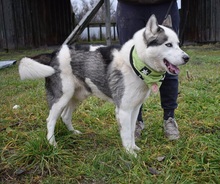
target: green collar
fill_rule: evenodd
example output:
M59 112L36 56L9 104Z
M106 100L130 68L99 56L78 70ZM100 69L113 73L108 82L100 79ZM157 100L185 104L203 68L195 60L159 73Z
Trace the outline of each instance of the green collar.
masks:
M165 72L158 72L152 69L140 60L140 58L138 57L136 49L135 50L134 46L133 46L130 52L130 62L133 69L138 76L145 82L148 87L150 87L154 84L158 84L156 85L160 86L162 81L163 81L165 74Z

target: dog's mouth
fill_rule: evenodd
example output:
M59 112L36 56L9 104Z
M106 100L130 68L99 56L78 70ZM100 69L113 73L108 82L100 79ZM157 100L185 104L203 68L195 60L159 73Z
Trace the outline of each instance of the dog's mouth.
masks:
M178 67L172 64L168 61L165 59L164 58L164 63L171 74L176 75L178 75L180 71Z

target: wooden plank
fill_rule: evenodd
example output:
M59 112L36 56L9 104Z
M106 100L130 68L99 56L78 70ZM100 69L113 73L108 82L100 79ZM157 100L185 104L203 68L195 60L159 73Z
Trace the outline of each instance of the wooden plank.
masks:
M31 1L25 0L24 0L22 5L23 13L21 17L22 17L23 29L24 29L23 32L23 43L22 47L31 47L33 41L32 36L32 27L31 16L31 12L29 6L30 8L30 4L29 2Z
M6 27L4 8L4 0L0 0L1 1L0 6L0 26L1 24L0 29L0 49L3 48L7 50L8 49L7 36Z
M18 48L23 46L24 44L24 28L23 13L23 1L14 1L12 4L14 24L14 39L15 47Z
M210 33L209 31L210 40L211 42L215 42L216 41L215 34L216 30L215 32L216 28L216 20L215 22L216 14L215 5L215 1L210 1L210 7L208 15L209 13L210 15L210 20L209 18L210 22Z
M95 15L99 9L102 5L104 1L105 0L99 0L95 6L88 12L86 14L82 19L76 26L69 36L67 38L63 43L64 44L70 44L76 41L76 40L88 24Z
M12 5L12 0L3 0L3 10L5 17L4 15L5 24L6 36L8 49L11 48L15 48L16 46L14 38L14 34L15 30L14 25L14 19Z
M111 23L110 16L111 18L110 11L110 0L106 0L104 1L105 7L105 17L107 18L105 18L106 34L106 43L107 45L111 45Z
M215 40L216 42L220 42L220 20L219 22L220 18L220 9L219 11L220 7L220 0L216 0L215 3L215 10L216 14L215 17L215 21L216 27L215 25L216 30L215 28L215 34L214 32L215 36Z

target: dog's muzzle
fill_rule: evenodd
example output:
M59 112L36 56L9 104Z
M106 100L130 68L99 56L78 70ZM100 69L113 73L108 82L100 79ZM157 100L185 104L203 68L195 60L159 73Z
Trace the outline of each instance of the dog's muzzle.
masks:
M184 54L182 58L183 58L185 64L186 63L189 61L190 57L186 54Z

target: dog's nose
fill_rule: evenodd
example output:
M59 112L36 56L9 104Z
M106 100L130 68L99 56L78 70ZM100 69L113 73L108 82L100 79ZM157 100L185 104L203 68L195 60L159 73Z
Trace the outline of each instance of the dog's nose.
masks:
M189 61L190 57L187 55L183 55L183 57L182 57L185 63L187 63Z

